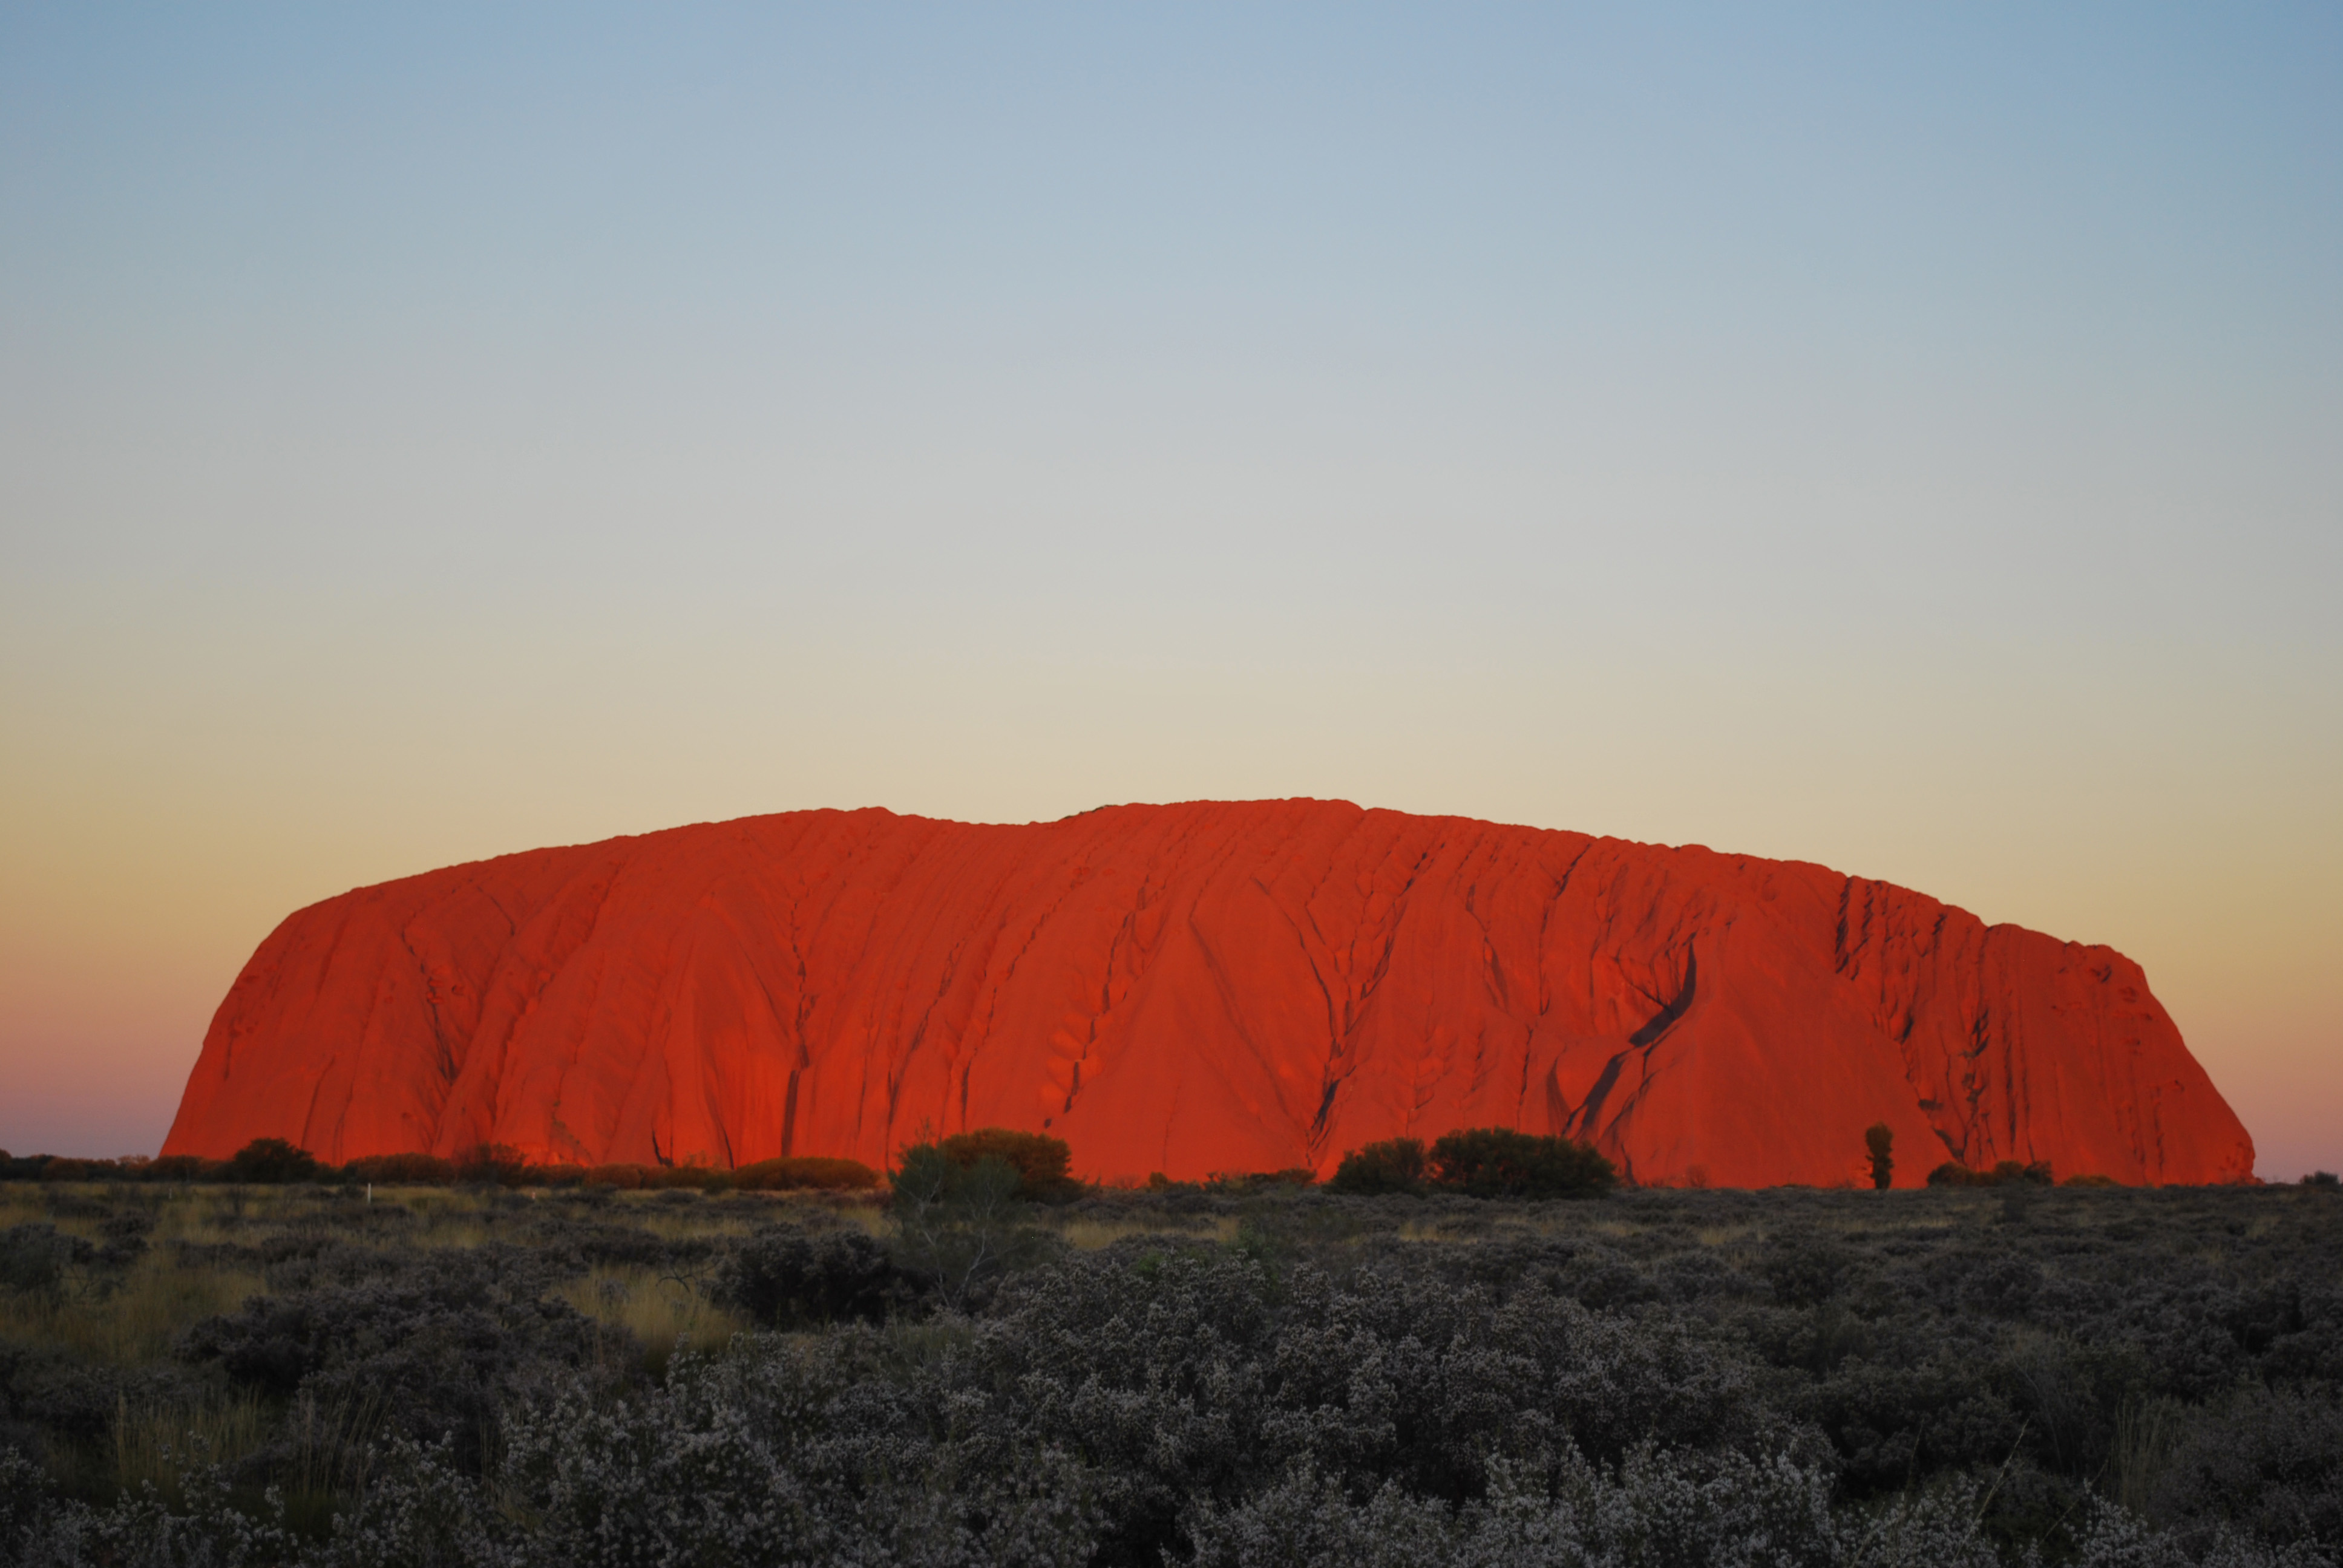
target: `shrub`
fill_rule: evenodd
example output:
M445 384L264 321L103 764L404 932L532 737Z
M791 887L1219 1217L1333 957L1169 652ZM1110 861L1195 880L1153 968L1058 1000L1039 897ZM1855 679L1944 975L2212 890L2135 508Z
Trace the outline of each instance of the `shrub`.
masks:
M1762 1271L1778 1302L1792 1307L1814 1307L1840 1294L1853 1271L1855 1260L1845 1247L1823 1236L1802 1236L1773 1246L1763 1260Z
M1964 1186L2054 1185L2055 1177L2049 1161L2026 1162L2004 1159L1988 1171L1974 1170L1956 1161L1946 1161L1931 1171L1926 1181L1932 1186Z
M318 1163L313 1155L281 1138L267 1137L253 1140L232 1156L224 1173L226 1180L240 1183L277 1184L311 1180L318 1173Z
M136 1261L147 1250L147 1237L156 1225L156 1217L150 1212L135 1211L113 1215L100 1224L100 1233L103 1239L93 1260L102 1267L119 1268Z
M578 1170L577 1183L590 1188L715 1191L734 1185L734 1174L709 1166L694 1164L677 1167L625 1163L611 1163Z
M1031 1201L1059 1201L1078 1195L1081 1185L1070 1176L1071 1151L1066 1141L1042 1134L990 1127L942 1138L935 1146L948 1161L967 1169L990 1157L1006 1161L1018 1174L1017 1196Z
M1617 1171L1610 1161L1590 1147L1556 1137L1540 1137L1501 1127L1449 1132L1434 1142L1429 1154L1433 1182L1473 1197L1591 1198L1608 1192L1617 1184Z
M61 1287L66 1269L93 1261L97 1251L87 1240L56 1231L54 1226L44 1222L16 1225L0 1233L0 1290L29 1293L54 1292Z
M62 1181L83 1182L118 1179L122 1173L116 1162L109 1160L51 1157L40 1173L44 1181Z
M361 1184L402 1185L447 1185L456 1179L456 1168L454 1162L421 1152L367 1156L352 1160L340 1168L344 1181Z
M235 1312L202 1321L188 1331L180 1349L191 1362L216 1362L231 1378L277 1396L306 1390L327 1408L379 1411L391 1430L425 1442L454 1438L458 1454L476 1466L492 1437L497 1411L517 1389L557 1367L581 1368L592 1360L594 1326L564 1301L543 1293L553 1282L548 1266L525 1251L492 1245L421 1254L391 1279L252 1298Z
M647 1188L709 1192L725 1190L732 1184L729 1171L709 1165L695 1162L679 1166L654 1167L647 1171L643 1185Z
M192 1155L168 1155L158 1157L147 1162L141 1171L141 1180L148 1181L215 1181L226 1179L226 1162L210 1160Z
M2305 1175L2299 1184L2308 1187L2334 1188L2343 1183L2343 1179L2338 1179L2337 1173L2322 1171L2317 1171Z
M1426 1189L1427 1178L1425 1147L1421 1140L1404 1137L1365 1145L1344 1155L1328 1185L1329 1191L1348 1195L1373 1196L1399 1193L1418 1194Z
M859 1161L850 1159L817 1156L779 1157L739 1167L731 1171L731 1187L740 1191L810 1190L846 1191L874 1189L880 1184L880 1174Z
M625 1163L611 1163L582 1169L578 1179L581 1185L590 1188L714 1191L737 1184L737 1174L699 1164L676 1167Z
M879 1379L859 1379L833 1342L809 1347L783 1339L720 1359L686 1359L653 1397L608 1404L569 1386L514 1413L494 1500L446 1470L374 1487L350 1535L363 1539L380 1526L407 1536L367 1547L351 1567L423 1563L521 1568L617 1568L617 1564L1015 1564L1021 1568L1073 1568L1100 1560L1087 1473L1049 1443L1021 1440L1005 1448L921 1427L907 1398ZM409 1519L452 1514L456 1500L471 1501L458 1525L481 1542L468 1552L415 1540ZM988 1414L991 1400L960 1398L959 1414Z
M2329 1397L2251 1387L2239 1390L2187 1433L2171 1455L2150 1512L2188 1535L2225 1524L2241 1527L2271 1544L2308 1541L2329 1552L2343 1548L2343 1406Z
M1308 1168L1293 1167L1272 1171L1216 1171L1208 1173L1202 1184L1204 1191L1227 1196L1238 1196L1286 1187L1309 1187L1315 1184L1315 1172Z
M455 1179L461 1184L517 1188L524 1184L528 1170L528 1160L519 1151L507 1144L482 1142L465 1151L455 1162Z
M1018 1170L999 1155L987 1155L963 1166L934 1144L921 1144L907 1149L894 1175L889 1205L898 1225L897 1255L904 1272L926 1283L948 1310L959 1311L980 1304L1001 1274L1036 1260L1047 1244L1016 1211L1023 1180Z
M2044 1284L2045 1271L2033 1259L2022 1256L2001 1254L1982 1259L1967 1271L1959 1286L1957 1299L1963 1306L1995 1316L2016 1318L2025 1316Z
M769 1328L799 1329L848 1320L882 1321L899 1285L895 1267L881 1246L860 1231L835 1231L814 1234L791 1227L771 1226L753 1233L718 1266L714 1296Z
M1388 1483L1359 1501L1338 1480L1302 1464L1225 1512L1202 1504L1189 1517L1197 1568L1344 1568L1363 1563L1454 1568L1496 1563L1603 1564L1928 1564L1930 1568L1997 1568L1999 1558L1973 1516L1974 1484L1944 1494L1904 1500L1873 1519L1833 1513L1827 1472L1782 1456L1641 1450L1614 1465L1596 1465L1568 1446L1548 1471L1499 1462L1487 1493L1454 1509Z

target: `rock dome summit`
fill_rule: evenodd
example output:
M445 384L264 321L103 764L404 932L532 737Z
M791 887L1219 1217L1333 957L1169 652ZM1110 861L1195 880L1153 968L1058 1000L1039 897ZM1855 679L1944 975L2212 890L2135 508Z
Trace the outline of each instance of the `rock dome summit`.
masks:
M791 812L507 856L353 890L291 914L249 960L213 1020L163 1151L222 1157L258 1136L284 1137L328 1160L506 1143L541 1161L744 1164L782 1154L847 1155L878 1166L914 1137L992 1125L1051 1132L1071 1144L1077 1173L1111 1181L1307 1167L1326 1175L1346 1149L1492 1124L1591 1141L1640 1183L1867 1185L1866 1127L1893 1129L1901 1186L1948 1157L1979 1168L2008 1158L2137 1183L2247 1180L2253 1144L2129 959L1976 917L1918 893L1810 865L1311 800L1109 807L1051 823L980 826L865 810Z

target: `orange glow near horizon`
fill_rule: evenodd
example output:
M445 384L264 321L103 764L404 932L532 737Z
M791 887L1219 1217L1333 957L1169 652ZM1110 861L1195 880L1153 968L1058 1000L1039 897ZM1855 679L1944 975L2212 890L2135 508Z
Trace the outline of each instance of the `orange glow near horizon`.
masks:
M660 803L655 783L551 769L532 779L517 755L473 772L516 782L470 798L468 812L400 810L422 769L382 746L354 773L372 779L336 809L321 810L298 775L233 812L224 788L207 797L195 757L151 772L153 794L105 801L80 791L5 801L11 820L45 829L13 844L0 951L0 1055L9 1084L0 1148L89 1155L149 1152L159 1143L210 1015L254 945L294 908L354 886L510 850L749 813L748 800ZM2052 811L2003 837L1963 844L1933 815L1914 821L1892 797L1862 814L1863 791L1774 807L1792 826L1765 834L1751 789L1715 791L1704 830L1673 837L1899 881L1975 910L2081 941L2106 941L2138 960L2195 1051L2254 1134L2266 1180L2343 1165L2343 1101L2331 1064L2338 1027L2315 848L2232 839L2229 864L2151 863L2112 838L2059 843ZM1695 819L1704 802L1584 769L1568 787L1588 803L1575 810L1524 811L1539 786L1516 784L1510 811L1484 774L1472 816L1600 831L1668 842L1664 813ZM890 806L980 820L1050 818L1124 794L1115 785L1145 772L1203 774L1197 757L1172 759L1169 746L1151 758L1089 759L1089 778L1036 810L1014 812L1015 769L962 773L967 807L899 798ZM882 785L841 770L824 799L810 768L774 749L771 771L796 782L772 808L860 803ZM1393 759L1353 756L1339 765L1384 771L1390 788L1362 803L1432 809L1426 779ZM1301 756L1330 735L1294 735L1292 756L1267 759L1302 787L1242 793L1332 793ZM594 820L604 799L638 792L638 820ZM965 757L983 718L971 715L968 730L938 740ZM1691 771L1693 758L1663 758L1654 773ZM1057 759L1072 776L1086 767L1069 747ZM52 759L73 743L63 734L47 737ZM864 752L865 766L902 766ZM1653 738L1619 736L1611 749Z

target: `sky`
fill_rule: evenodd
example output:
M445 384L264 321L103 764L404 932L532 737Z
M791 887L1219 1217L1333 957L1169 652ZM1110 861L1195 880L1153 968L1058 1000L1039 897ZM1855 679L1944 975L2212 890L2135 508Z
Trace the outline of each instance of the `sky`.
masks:
M289 911L360 884L519 849L813 806L1020 822L1121 801L1312 796L1820 862L2136 958L2280 1181L2343 1162L2343 12L2331 5L947 6L52 6L0 5L0 1147L106 1156L157 1147L212 1013L250 950Z

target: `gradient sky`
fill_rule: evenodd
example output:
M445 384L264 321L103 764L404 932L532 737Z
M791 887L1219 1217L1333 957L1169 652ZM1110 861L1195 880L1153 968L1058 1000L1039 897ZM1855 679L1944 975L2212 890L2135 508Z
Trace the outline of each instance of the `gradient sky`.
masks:
M1309 795L1819 861L2136 957L2281 1180L2343 1161L2343 11L2332 5L1380 7L35 6L0 7L0 1147L109 1155L157 1146L212 1011L251 949L290 910L358 884L525 847L816 805L1023 821L1115 801Z

